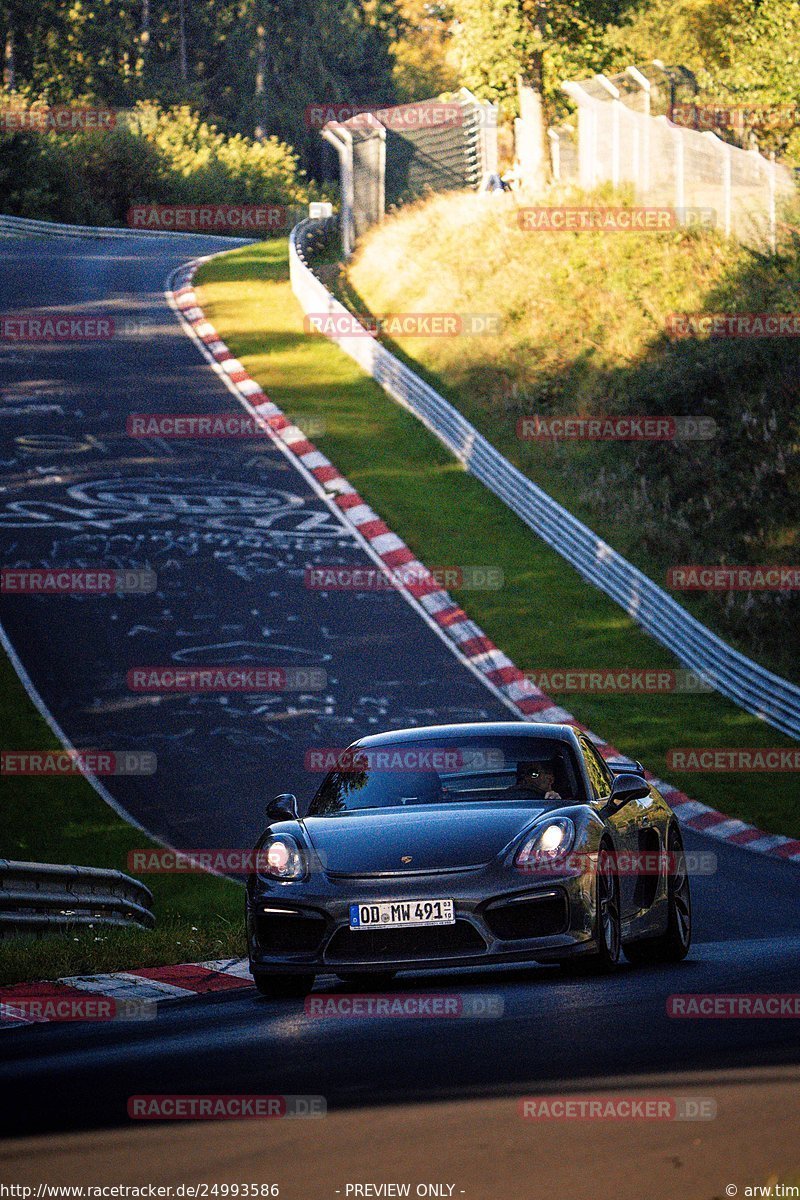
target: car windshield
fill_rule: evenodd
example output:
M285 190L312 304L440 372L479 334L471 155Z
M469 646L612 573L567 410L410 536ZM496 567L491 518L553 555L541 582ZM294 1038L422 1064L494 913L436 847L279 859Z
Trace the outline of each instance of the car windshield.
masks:
M368 747L354 747L339 758L336 768L327 775L310 806L308 816L321 816L367 809L476 801L573 802L579 797L578 774L570 744L551 738L508 736L480 738L424 740Z

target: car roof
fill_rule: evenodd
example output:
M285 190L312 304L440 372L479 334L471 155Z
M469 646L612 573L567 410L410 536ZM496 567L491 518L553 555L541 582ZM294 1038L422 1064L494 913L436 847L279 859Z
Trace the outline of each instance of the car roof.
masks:
M573 725L524 722L504 722L483 722L424 726L388 731L378 734L364 736L351 744L355 747L378 747L384 745L393 745L431 739L447 740L479 736L493 737L508 736L524 738L535 737L574 744L576 733Z

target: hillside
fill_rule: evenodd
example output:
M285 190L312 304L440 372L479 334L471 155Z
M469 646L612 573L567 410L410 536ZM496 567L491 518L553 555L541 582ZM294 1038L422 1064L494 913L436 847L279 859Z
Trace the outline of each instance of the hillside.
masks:
M671 313L794 312L800 275L796 243L774 260L757 256L713 233L616 234L523 232L511 200L441 195L392 216L365 239L341 286L353 309L364 312L498 313L503 330L498 335L398 339L396 345L519 467L662 584L669 566L688 563L796 563L800 498L797 432L800 379L796 338L670 338L666 328ZM682 602L729 640L784 675L798 678L800 603L797 592L681 593ZM706 440L630 441L536 441L518 437L518 421L533 415L638 415L706 417L715 423L716 435Z

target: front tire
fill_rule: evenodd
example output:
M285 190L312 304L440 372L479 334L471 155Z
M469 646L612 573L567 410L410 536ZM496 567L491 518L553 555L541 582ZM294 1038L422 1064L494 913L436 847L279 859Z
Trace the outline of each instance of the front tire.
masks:
M260 972L253 975L255 985L258 991L262 996L272 999L303 998L310 993L314 985L315 975L311 974L289 975L280 975Z
M686 868L682 839L677 827L672 825L668 837L668 854L674 861L674 868L668 877L668 921L666 933L654 937L638 940L625 947L625 957L636 965L677 963L685 959L690 948L692 932L692 910L689 880Z
M608 844L604 843L600 848L598 855L596 883L595 951L590 954L582 954L573 958L564 960L559 964L566 973L575 975L607 973L614 970L619 964L622 951L620 894L618 873L615 866L615 856Z

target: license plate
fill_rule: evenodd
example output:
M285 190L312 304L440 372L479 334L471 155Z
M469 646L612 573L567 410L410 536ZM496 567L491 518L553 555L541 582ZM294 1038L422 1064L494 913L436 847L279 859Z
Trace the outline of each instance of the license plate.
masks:
M380 928L385 929L404 927L417 927L451 925L455 923L454 902L452 899L406 901L350 904L350 930L360 930Z

